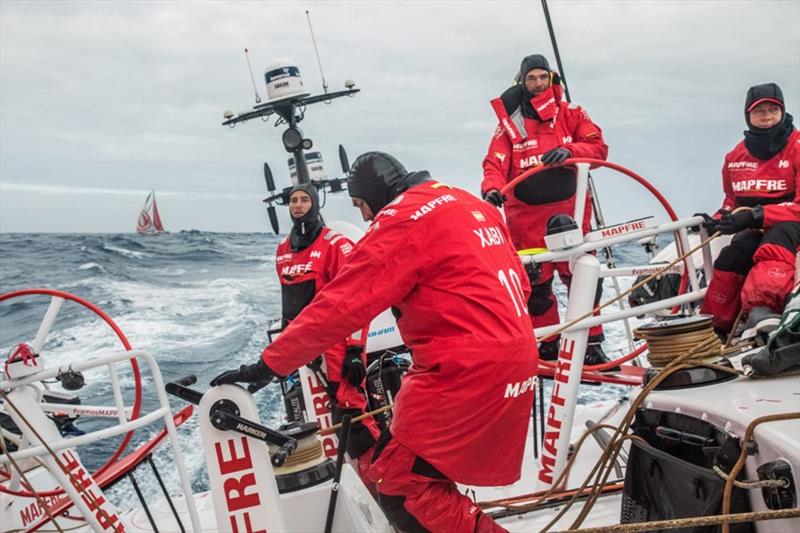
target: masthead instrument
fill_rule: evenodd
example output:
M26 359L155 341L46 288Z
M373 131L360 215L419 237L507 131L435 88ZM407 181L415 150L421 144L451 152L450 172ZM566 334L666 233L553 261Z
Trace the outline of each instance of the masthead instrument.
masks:
M267 123L272 115L277 115L275 127L286 123L287 127L282 136L282 142L287 152L291 154L289 161L290 169L293 173L292 180L295 184L311 183L321 190L336 193L344 190L345 177L331 178L324 176L316 176L309 169L308 161L310 156L315 156L322 160L317 154L306 154L313 146L311 139L305 137L298 125L305 116L306 106L321 102L327 102L345 96L353 96L360 91L352 80L345 81L345 90L313 95L306 91L299 69L290 59L277 59L268 66L264 74L268 98L266 102L256 104L251 110L236 114L230 111L225 111L222 125L231 127L258 117ZM264 163L264 174L269 196L263 200L267 205L270 223L274 232L278 234L279 228L275 205L288 205L288 197L291 186L276 192L275 184L269 165ZM339 150L341 159L344 148L340 145Z

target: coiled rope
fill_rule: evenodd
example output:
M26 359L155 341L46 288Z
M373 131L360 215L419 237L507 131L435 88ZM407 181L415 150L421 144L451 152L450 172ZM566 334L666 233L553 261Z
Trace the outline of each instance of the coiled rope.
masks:
M306 438L301 441L304 445L291 453L284 463L280 468L283 470L289 469L306 462L317 459L324 458L324 455L321 440L317 439Z
M711 317L703 318L689 319L685 322L681 322L671 325L669 320L637 328L634 333L636 339L642 339L647 342L649 349L647 356L651 366L658 368L664 367L678 357L688 352L692 353L694 359L703 359L721 357L723 347L719 338L714 331Z

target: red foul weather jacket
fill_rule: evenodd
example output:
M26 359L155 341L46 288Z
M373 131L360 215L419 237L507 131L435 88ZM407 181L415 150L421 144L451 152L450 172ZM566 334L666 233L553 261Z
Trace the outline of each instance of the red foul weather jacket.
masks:
M736 207L762 205L764 213L763 227L766 229L780 222L800 222L800 131L794 130L790 135L785 147L776 155L765 161L752 156L742 141L730 152L726 155L722 171L723 188L725 196L721 210L733 211Z
M599 127L591 121L585 110L578 106L573 107L564 100L561 86L556 84L530 100L542 120L523 117L518 109L510 114L500 97L490 102L500 121L483 162L484 176L480 191L500 189L524 171L541 164L541 156L549 150L562 146L570 150L574 157L606 159L608 150ZM507 194L508 200L505 206L506 221L516 249L543 247L547 221L555 214L574 214L575 206L576 174L575 169L562 167L543 171L514 188L514 194ZM583 225L584 232L588 231L591 218L591 204L587 194Z
M293 320L312 300L314 295L318 292L334 278L345 263L354 246L348 238L324 226L320 233L311 245L300 251L292 252L290 241L288 236L279 243L276 253L276 269L282 288L282 307L283 317L288 321ZM341 368L347 346L365 346L368 327L365 327L348 336L343 340L325 351L328 377L331 381L341 382ZM366 363L366 354L362 354L362 358Z
M391 430L396 439L454 481L479 485L506 485L518 480L532 404L532 381L537 369L538 357L526 305L530 287L521 262L509 242L508 232L497 209L466 192L431 180L408 189L379 212L336 278L330 282L262 355L266 364L280 375L292 371L388 307L394 305L403 341L413 349L413 364L398 395Z

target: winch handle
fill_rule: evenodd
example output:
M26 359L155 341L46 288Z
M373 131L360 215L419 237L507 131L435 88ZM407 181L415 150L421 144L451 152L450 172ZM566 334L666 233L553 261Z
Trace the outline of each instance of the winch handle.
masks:
M238 407L232 401L223 399L215 403L210 410L210 422L216 429L224 431L232 431L264 442L270 445L280 447L272 461L275 466L281 466L286 459L297 447L297 440L293 437L276 430L271 429L258 423L238 415Z
M189 388L188 385L192 385L196 383L197 379L195 375L189 375L168 383L165 386L166 392L198 406L203 395L202 393Z
M193 373L182 378L175 380L171 382L182 386L189 386L195 384L197 381L197 377Z
M267 381L262 381L254 383L249 384L247 387L248 393L253 394L257 392L268 385L273 381L271 380Z
M278 467L282 466L285 462L291 453L296 449L297 445L297 440L293 438L289 438L271 458L272 466Z

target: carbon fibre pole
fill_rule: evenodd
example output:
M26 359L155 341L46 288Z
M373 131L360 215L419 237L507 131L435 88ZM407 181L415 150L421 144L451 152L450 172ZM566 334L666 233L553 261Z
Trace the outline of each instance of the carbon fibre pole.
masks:
M571 99L567 82L560 56L554 31L547 4L547 0L541 0L542 6L550 37L551 42L555 56L559 74L562 82L565 88L565 93L567 102L571 102Z
M542 7L546 22L560 77L564 86L567 102L571 103L571 98L568 85L560 55L554 30L547 3L547 0L541 0ZM605 221L601 210L593 180L590 173L588 180L589 195L593 210L595 222L598 227L605 227ZM629 346L632 350L634 346L632 332L628 319L624 319L624 326ZM606 258L606 263L609 268L615 268L615 263L611 248L603 248ZM615 277L611 280L618 295L621 289ZM638 365L637 359L633 359L633 364ZM623 308L622 302L619 308Z

